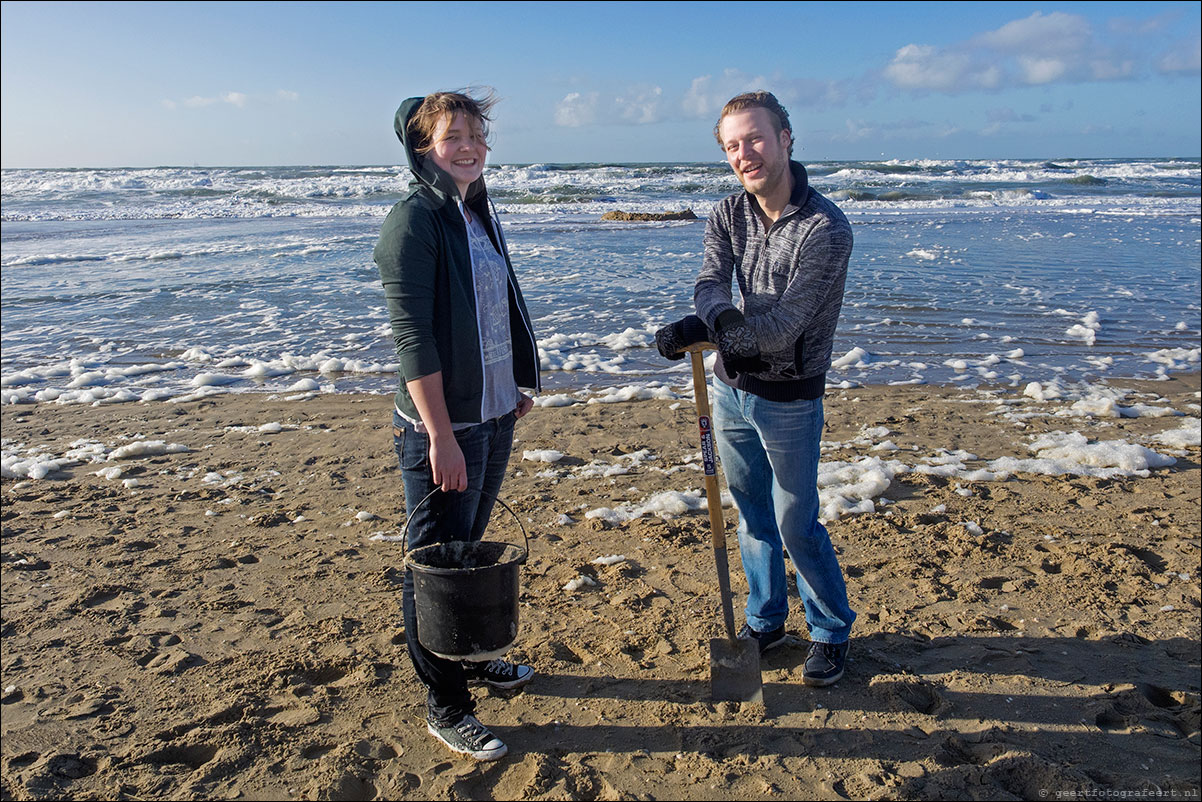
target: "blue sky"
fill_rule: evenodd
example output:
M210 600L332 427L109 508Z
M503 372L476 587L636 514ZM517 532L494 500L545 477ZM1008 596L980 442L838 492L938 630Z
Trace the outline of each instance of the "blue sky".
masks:
M608 161L713 161L721 158L710 132L723 101L740 91L767 87L791 112L801 160L899 158L1038 158L1200 155L1200 3L1196 2L1088 3L250 3L4 3L2 7L2 159L4 167L323 164L392 166L401 159L390 121L403 97L469 85L490 85L502 99L495 112L493 163Z

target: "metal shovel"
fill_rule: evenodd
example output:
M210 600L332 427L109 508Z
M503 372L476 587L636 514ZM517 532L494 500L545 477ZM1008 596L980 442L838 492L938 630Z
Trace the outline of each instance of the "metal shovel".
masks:
M702 352L717 349L711 342L699 342L685 348L691 355L694 392L706 486L706 497L721 599L721 606L727 637L710 639L711 694L714 701L763 702L759 649L756 640L739 640L735 632L725 530L716 471L715 451Z

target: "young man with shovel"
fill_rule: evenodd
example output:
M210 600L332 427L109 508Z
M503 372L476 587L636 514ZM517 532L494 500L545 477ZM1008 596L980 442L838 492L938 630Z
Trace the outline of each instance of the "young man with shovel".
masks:
M771 93L761 91L735 96L723 109L714 133L744 190L721 201L710 215L705 235L703 267L696 281L694 299L697 314L657 331L657 347L666 358L680 358L688 345L708 338L719 348L712 391L718 453L740 516L738 532L742 560L749 586L745 624L738 637L757 640L761 653L785 642L788 612L784 551L793 562L812 642L802 676L808 686L830 686L843 676L854 613L849 606L844 578L827 531L818 519L817 469L823 421L822 400L853 239L849 222L835 205L809 186L805 166L790 159L794 140L787 113ZM732 277L737 279L742 301L733 303Z

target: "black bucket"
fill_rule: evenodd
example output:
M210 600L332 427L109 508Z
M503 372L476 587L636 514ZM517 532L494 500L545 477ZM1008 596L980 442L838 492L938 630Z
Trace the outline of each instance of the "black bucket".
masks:
M525 546L490 541L438 543L414 549L406 555L406 566L411 569L414 583L418 638L423 647L444 659L482 661L502 657L517 639L518 626L519 566L526 562L528 555L528 538L516 514L503 501L493 498L518 521L525 541ZM428 495L417 507L428 501Z

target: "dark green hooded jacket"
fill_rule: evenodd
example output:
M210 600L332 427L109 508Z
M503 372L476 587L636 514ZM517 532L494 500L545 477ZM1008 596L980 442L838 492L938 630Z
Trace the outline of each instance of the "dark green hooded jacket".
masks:
M393 207L385 222L374 253L384 289L399 366L399 384L395 406L414 422L421 419L406 387L407 382L441 371L447 408L452 423L481 423L484 375L481 341L477 323L475 285L466 224L458 207L458 190L452 178L429 158L415 153L407 131L408 121L424 99L419 97L404 101L396 113L394 127L406 153L413 176L405 197ZM509 319L512 345L514 378L520 387L539 389L539 360L535 337L501 230L493 216L482 176L469 187L465 205L480 221L505 260L508 270Z

